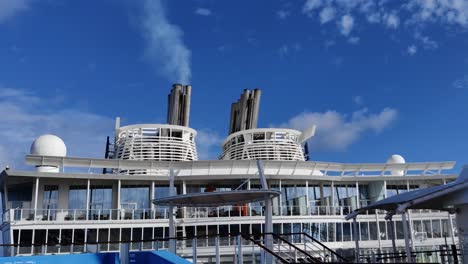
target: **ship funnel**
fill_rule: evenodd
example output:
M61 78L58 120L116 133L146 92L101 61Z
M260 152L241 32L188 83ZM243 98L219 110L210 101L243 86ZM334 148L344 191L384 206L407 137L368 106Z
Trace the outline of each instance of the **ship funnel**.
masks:
M188 127L189 125L190 109L191 93L191 86L189 85L174 84L168 97L167 122L167 124L175 125L184 126Z
M258 120L259 107L260 103L261 91L260 89L256 89L252 91L245 89L241 95L237 102L233 103L231 107L231 113L229 133L230 134L240 131L250 129L257 128Z

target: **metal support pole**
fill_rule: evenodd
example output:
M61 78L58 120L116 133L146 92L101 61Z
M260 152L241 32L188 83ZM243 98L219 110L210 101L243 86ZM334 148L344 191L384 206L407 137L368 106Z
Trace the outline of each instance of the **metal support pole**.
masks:
M453 218L451 214L450 213L449 211L448 216L448 226L450 229L450 234L453 246L454 244L455 246L455 238L453 224Z
M87 184L86 201L86 220L89 220L90 201L90 179L87 180Z
M175 215L175 210L174 206L169 206L169 252L176 254L176 238L175 240L176 235L175 220L176 222ZM171 168L169 171L170 180L169 189L169 195L171 196L175 196L174 185L175 178L173 169Z
M197 263L197 239L195 236L192 240L192 263Z
M242 238L240 234L238 235L237 236L237 264L243 264L243 260L242 245Z
M35 194L34 209L34 220L38 219L37 218L37 208L38 200L39 184L39 177L36 178L35 187L35 192L34 196ZM20 220L22 220L21 218Z
M378 245L379 245L378 249L381 249L381 233L379 221L379 217L378 210L376 210L375 213L376 221L376 225L378 237Z
M389 218L390 230L392 243L393 253L395 254L397 253L396 246L395 236L394 223L392 219L392 217Z
M359 239L358 225L356 217L354 217L353 220L353 234L355 242L355 262L358 263L359 263L360 259Z
M264 201L265 205L265 218L264 243L267 249L273 250L273 241L271 233L273 233L272 212L272 201L270 197L266 196ZM264 174L262 162L261 160L257 160L257 165L260 178L261 186L262 184L262 189L269 190L268 185ZM272 264L273 262L273 257L270 253L266 252L265 251L266 256L265 263L268 264Z
M215 239L215 247L216 257L215 255L216 260L216 264L220 264L220 258L219 243L219 236L216 236ZM196 263L195 261L194 263Z
M129 243L123 243L121 244L120 245L120 249L119 256L120 264L128 264L130 263L129 258L129 253L130 247Z
M413 263L411 248L411 240L409 232L408 223L407 213L406 212L402 212L401 215L402 219L403 229L405 241L405 248L407 256L407 260L409 263Z

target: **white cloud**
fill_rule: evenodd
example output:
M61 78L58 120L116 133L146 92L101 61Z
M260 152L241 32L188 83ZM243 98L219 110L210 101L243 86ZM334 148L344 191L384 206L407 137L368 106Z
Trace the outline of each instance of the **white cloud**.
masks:
M395 14L393 13L389 13L391 14L386 14L384 17L385 23L388 28L395 29L399 27L400 21L399 17Z
M438 48L438 44L427 36L423 36L421 33L417 32L415 35L415 39L420 42L424 49L434 49Z
M328 7L323 8L320 13L320 20L321 24L325 24L325 23L329 22L335 18L336 12L334 8L332 7L326 6Z
M183 41L183 32L178 26L171 24L166 15L164 7L161 0L145 0L144 13L141 25L144 36L147 42L147 46L145 52L146 58L155 65L157 72L172 82L189 83L191 78L191 67L190 62L191 56L191 52L186 46Z
M296 42L297 43L289 44L283 44L278 50L279 55L281 56L285 56L293 52L298 52L302 50L302 46L300 43Z
M412 13L409 23L418 24L429 23L427 22L436 23L440 23L453 24L458 25L464 27L468 27L468 1L462 0L410 0L405 6L408 11Z
M407 49L408 54L412 56L415 54L416 54L417 51L417 47L414 45L410 45Z
M357 105L362 105L363 103L363 97L361 96L354 96L353 98L353 102Z
M281 57L282 56L286 56L289 52L289 47L287 45L283 44L279 49L278 51Z
M285 10L281 10L277 11L277 17L281 19L286 19L290 14L290 12Z
M29 0L0 0L0 24L10 19L19 13L29 8Z
M196 139L197 151L199 160L217 159L220 154L221 149L221 145L223 138L215 131L207 129L198 129Z
M340 21L339 23L340 31L343 35L348 36L352 30L354 26L354 18L351 16L347 14L347 15L342 16Z
M0 169L7 165L18 168L24 167L24 155L28 154L30 146L34 139L40 135L48 133L57 135L63 139L67 146L69 156L79 156L104 157L105 144L106 136L111 134L113 130L113 119L100 115L66 106L67 101L62 104L57 104L55 98L44 98L26 90L0 87L0 112L5 114L0 115L0 136L2 139L0 142Z
M303 12L306 13L310 14L311 12L320 7L323 3L323 1L321 0L307 0L303 7Z
M360 38L358 37L353 36L352 38L351 36L348 40L349 43L352 44L356 45L359 44Z
M453 84L454 88L461 89L468 89L468 74L463 77L465 78L455 80Z
M312 125L317 125L316 135L310 139L309 145L311 150L340 151L344 151L352 144L359 140L364 133L369 132L379 133L393 124L396 119L398 114L397 110L390 108L385 108L379 113L374 114L368 113L368 109L364 108L349 115L340 113L335 111L319 112L305 112L292 118L287 122L281 125L283 127L288 127L300 130L304 130Z
M353 24L350 22L363 21L372 24L379 24L388 29L397 29L401 25L405 25L408 29L416 31L425 29L429 32L428 24L449 25L456 25L466 29L468 28L468 0L419 0L397 1L381 0L377 1L373 0L307 0L303 6L302 11L304 14L312 18L318 17L321 24L331 21L336 18L342 18L337 24L338 30L345 36L351 31Z
M195 14L203 16L208 16L212 15L212 14L211 10L204 8L197 8L194 12Z

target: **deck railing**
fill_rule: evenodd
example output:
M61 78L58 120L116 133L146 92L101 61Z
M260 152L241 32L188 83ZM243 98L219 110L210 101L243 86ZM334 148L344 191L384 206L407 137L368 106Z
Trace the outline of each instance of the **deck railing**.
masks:
M169 207L158 207L151 209L92 209L88 210L84 209L9 209L3 212L3 222L35 221L33 222L68 221L116 221L139 220L148 220L169 219ZM213 218L258 217L264 217L264 206L246 205L244 206L206 207L184 208L184 207L176 209L176 218L194 219ZM282 206L273 210L273 216L344 216L351 212L351 207L345 206L316 206L312 207ZM412 210L416 214L441 212L434 210ZM378 211L379 215L386 213Z

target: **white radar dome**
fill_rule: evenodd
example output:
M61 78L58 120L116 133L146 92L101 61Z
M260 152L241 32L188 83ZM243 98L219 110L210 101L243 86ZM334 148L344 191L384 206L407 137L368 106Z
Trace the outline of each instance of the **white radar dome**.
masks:
M52 156L65 157L67 149L64 141L60 138L54 135L46 134L47 135L42 135L37 138L31 145L30 154L35 155L48 156Z
M405 163L405 159L400 155L396 154L394 154L387 160L387 164L403 164ZM404 175L404 171L402 170L393 170L392 169L391 174L397 176L402 176Z
M405 159L400 155L396 154L393 154L387 161L388 164L401 164L405 163Z

